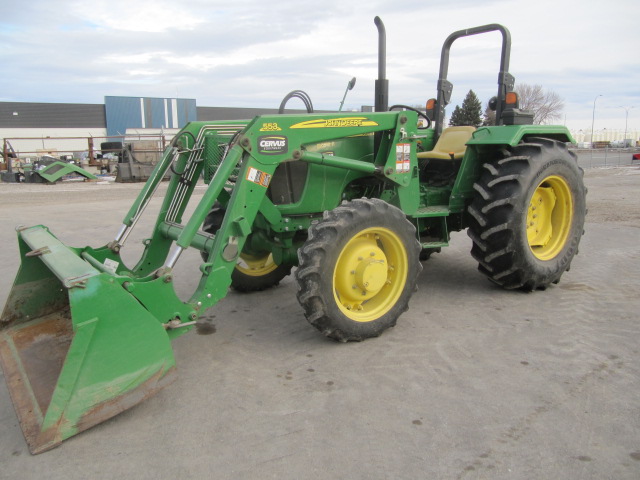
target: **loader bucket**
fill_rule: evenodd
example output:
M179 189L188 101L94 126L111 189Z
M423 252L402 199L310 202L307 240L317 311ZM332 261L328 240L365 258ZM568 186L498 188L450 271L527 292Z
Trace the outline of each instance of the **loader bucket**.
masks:
M81 257L80 250L66 247L42 225L19 230L21 265L0 320L0 359L9 391L25 437L32 453L40 453L56 446L65 439L91 427L131 407L153 394L175 378L175 363L168 336L161 323L124 289L116 276L96 268Z

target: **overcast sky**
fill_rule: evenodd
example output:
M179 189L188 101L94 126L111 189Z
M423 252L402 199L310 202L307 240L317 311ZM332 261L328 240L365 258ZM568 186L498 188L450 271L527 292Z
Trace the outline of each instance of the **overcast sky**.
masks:
M374 81L377 75L377 32L372 19L378 14L386 25L390 103L421 104L435 95L441 45L452 31L490 23L502 23L512 35L511 72L518 82L540 85L559 94L566 101L562 122L572 129L590 129L596 96L595 128L625 129L625 107L635 106L628 114L628 130L640 129L640 0L485 0L420 1L332 0L315 1L213 0L95 0L2 0L0 7L0 60L4 70L0 80L0 101L88 103L103 103L105 95L195 98L199 106L276 107L289 91L300 88L309 94L316 109L337 109L349 79L357 76L357 84L345 101L345 110L373 104ZM448 115L472 88L484 103L496 92L501 36L496 32L458 40L452 48L449 76L455 88ZM302 103L294 99L289 106L303 108Z

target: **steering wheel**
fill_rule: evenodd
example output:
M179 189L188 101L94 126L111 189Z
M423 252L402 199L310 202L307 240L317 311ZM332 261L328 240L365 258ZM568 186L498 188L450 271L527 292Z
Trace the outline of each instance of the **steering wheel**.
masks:
M413 111L417 113L419 117L421 117L427 121L427 122L426 126L422 127L418 126L418 129L429 129L431 126L432 121L431 120L426 114L415 108L405 105L397 104L399 105L394 105L389 108L390 111L396 109L400 109L400 108Z

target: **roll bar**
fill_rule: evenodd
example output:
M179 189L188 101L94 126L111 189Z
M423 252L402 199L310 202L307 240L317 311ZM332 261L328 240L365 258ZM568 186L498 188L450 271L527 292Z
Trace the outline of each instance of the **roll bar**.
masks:
M511 38L509 30L505 27L499 24L489 24L487 25L475 27L454 32L448 36L443 45L441 54L440 69L437 87L438 92L437 97L435 121L435 132L437 138L442 133L445 110L446 105L449 103L453 87L453 84L447 80L450 50L454 41L460 38L495 31L499 31L502 35L502 42L500 68L498 79L498 92L497 99L496 120L497 124L502 124L501 119L506 93L512 91L515 83L515 78L508 72L509 68L511 44Z

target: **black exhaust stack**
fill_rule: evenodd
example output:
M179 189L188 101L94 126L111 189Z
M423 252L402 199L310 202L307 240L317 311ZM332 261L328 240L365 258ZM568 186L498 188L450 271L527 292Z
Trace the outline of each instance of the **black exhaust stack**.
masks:
M375 82L375 94L374 112L384 112L388 111L388 81L386 78L386 31L383 23L379 16L375 16L374 22L378 30L379 41L378 44L378 78ZM383 134L381 131L374 134L374 158L377 158Z
M386 78L386 32L385 27L380 17L376 16L374 22L378 30L379 41L378 44L378 78L375 82L375 104L374 108L375 112L384 112L388 110L388 94L389 88L388 81Z

